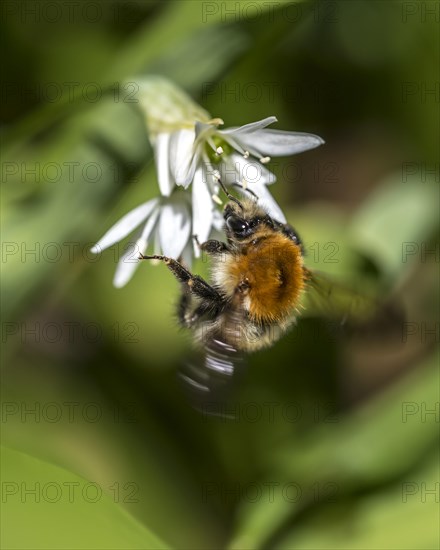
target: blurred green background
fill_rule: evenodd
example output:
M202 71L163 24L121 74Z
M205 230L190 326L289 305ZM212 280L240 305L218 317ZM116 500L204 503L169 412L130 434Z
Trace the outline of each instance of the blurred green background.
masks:
M439 454L438 313L439 57L438 2L348 1L311 2L93 1L42 1L4 1L1 8L1 40L3 45L1 118L2 154L2 548L206 548L385 549L439 548ZM126 288L117 291L111 284L122 245L93 258L88 250L119 217L157 193L157 182L143 118L131 99L130 83L147 74L162 74L180 85L213 115L232 127L276 114L279 128L322 135L327 144L315 150L271 163L279 179L272 191L307 245L307 264L357 288L392 298L405 309L406 322L343 330L311 312L274 348L254 355L230 405L236 419L209 417L191 408L175 376L191 350L190 337L178 330L173 316L179 288L163 266L142 265ZM207 275L207 265L199 261L194 271Z

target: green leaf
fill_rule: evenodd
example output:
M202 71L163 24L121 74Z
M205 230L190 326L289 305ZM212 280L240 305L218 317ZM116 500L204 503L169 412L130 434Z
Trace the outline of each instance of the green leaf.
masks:
M36 348L31 364L16 357L12 361L6 362L2 390L2 440L3 444L98 483L104 490L119 485L119 505L140 522L172 546L199 549L216 548L221 546L221 519L201 501L202 482L196 483L193 468L200 468L193 456L188 457L188 447L194 452L198 436L190 434L190 428L181 423L182 429L168 423L166 411L171 407L177 407L175 393L168 398L162 394L162 413L158 412L155 391L149 387L160 374L150 377L150 382L132 374L121 356L110 358L102 347L97 360L85 360L83 376L77 368L69 369L69 360L61 361L50 357L51 351L43 357ZM80 339L75 339L77 347L81 347Z
M386 277L393 281L414 263L423 261L423 247L438 228L438 218L439 188L433 177L427 177L423 184L420 180L420 175L404 177L400 174L392 177L384 183L356 215L349 231L355 246L379 265Z
M162 541L151 531L142 525L117 504L120 497L117 487L108 488L80 477L68 471L20 452L2 447L1 451L2 465L2 533L1 538L2 548L28 550L45 549L125 549L166 549L170 547Z
M438 357L436 353L422 371L413 373L375 399L340 421L323 425L321 429L317 429L302 441L296 439L281 448L273 457L272 463L267 465L268 472L263 482L269 483L275 480L283 486L295 481L304 490L330 483L336 487L339 495L349 495L361 490L373 489L377 485L402 476L418 463L438 440L438 425L434 414L423 416L423 410L434 410L439 397ZM239 512L238 528L230 548L259 548L289 521L293 521L312 501L303 499L293 502L283 498L279 490L279 497L270 502L266 499L250 504L244 504Z
M407 479L357 500L348 500L344 502L328 505L311 518L292 528L289 534L272 547L276 549L297 548L304 550L326 549L331 550L382 550L386 548L395 548L401 550L410 550L417 548L425 550L438 549L438 492L439 482L438 463L439 459L437 451L427 467L420 471L408 475Z

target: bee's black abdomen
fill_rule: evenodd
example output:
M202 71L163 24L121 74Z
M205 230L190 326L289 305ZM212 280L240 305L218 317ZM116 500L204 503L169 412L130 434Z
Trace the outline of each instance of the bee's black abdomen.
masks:
M237 382L237 375L244 370L245 362L242 354L232 346L224 342L220 335L209 340L205 346L204 355L200 355L184 365L179 373L181 381L193 407L206 415L233 418L230 412L233 408L231 402Z

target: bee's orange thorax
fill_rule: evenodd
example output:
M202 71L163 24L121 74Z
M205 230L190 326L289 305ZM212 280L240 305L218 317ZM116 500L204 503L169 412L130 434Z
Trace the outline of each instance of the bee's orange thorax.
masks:
M256 243L249 244L228 266L229 281L234 288L235 299L241 299L251 318L258 322L271 322L280 321L290 315L297 304L304 285L303 259L301 250L298 245L282 234L274 234L270 236L258 239Z

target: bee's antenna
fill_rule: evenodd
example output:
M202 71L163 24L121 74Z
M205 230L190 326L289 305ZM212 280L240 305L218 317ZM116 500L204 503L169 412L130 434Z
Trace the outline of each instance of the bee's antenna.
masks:
M237 182L234 183L230 185L237 187L238 187L242 189L251 195L258 201L259 199L258 195L252 191L252 190Z
M218 174L218 173L214 175L214 177L227 197L228 197L228 199L236 203L241 209L242 210L244 209L242 203L235 197L228 192L226 188L221 179L220 174Z

